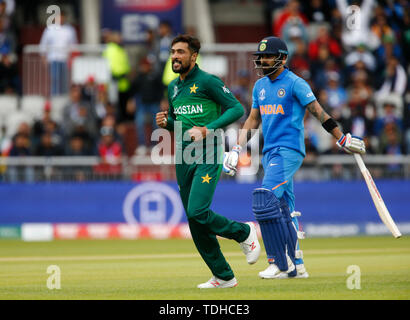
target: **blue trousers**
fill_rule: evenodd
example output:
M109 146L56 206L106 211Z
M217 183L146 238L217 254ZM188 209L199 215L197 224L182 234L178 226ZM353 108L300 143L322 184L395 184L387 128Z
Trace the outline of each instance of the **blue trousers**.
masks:
M262 183L262 187L273 191L275 195L279 200L283 198L285 199L292 213L295 209L295 199L293 187L293 177L302 164L303 162L304 156L300 153L298 151L283 147L278 147L264 154L262 161L262 163L264 170L264 177ZM293 216L292 220L297 230L299 229L299 224L297 218ZM300 259L296 259L296 264L302 264L304 260ZM297 243L297 250L299 250L299 246Z

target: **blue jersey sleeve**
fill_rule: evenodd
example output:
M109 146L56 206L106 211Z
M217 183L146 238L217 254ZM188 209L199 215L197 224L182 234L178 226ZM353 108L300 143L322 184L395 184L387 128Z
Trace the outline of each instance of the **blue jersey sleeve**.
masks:
M301 78L298 78L295 82L293 88L293 94L299 102L304 107L310 103L316 100L316 98L313 93L309 85L306 81Z
M252 98L252 108L260 109L259 108L259 106L258 97L256 85L255 85L253 89Z

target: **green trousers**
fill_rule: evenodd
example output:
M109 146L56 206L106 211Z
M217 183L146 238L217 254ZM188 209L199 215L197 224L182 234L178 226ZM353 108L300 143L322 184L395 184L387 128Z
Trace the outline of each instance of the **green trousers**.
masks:
M213 275L223 280L229 280L233 278L234 274L222 253L216 236L220 236L226 238L235 240L239 242L245 241L250 232L250 227L246 224L233 221L214 212L210 209L215 189L221 173L222 165L218 164L176 164L176 175L184 208L186 212L192 237L197 249L211 271Z

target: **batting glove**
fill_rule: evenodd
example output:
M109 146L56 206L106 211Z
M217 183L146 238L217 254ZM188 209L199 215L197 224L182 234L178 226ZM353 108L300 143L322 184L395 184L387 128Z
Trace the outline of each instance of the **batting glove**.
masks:
M229 153L225 151L223 165L223 170L227 175L234 176L236 173L237 169L236 167L238 163L239 157L239 155L242 149L242 147L238 145L235 145Z
M351 136L351 135L352 134L348 133L346 135L342 135L342 136L337 142L338 147L342 149L346 152L350 154L356 153L365 154L366 152L364 141L359 137L355 136Z

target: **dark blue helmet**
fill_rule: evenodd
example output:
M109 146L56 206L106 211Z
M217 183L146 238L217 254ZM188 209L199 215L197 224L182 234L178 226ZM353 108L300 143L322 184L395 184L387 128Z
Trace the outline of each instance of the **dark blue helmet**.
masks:
M260 41L259 45L258 43L258 48L254 55L269 54L273 55L277 55L281 54L288 55L288 50L286 45L284 41L277 37L271 36L267 37Z

